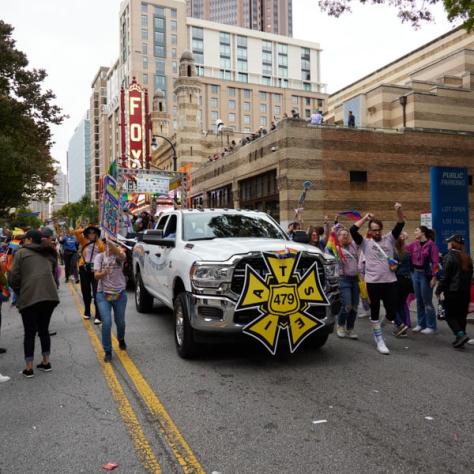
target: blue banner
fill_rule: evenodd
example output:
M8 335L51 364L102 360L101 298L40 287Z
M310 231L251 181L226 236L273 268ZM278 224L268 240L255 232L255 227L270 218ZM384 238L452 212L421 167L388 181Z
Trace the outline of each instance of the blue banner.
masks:
M465 240L465 248L468 253L470 248L469 233L469 178L467 168L437 167L431 167L430 171L431 191L431 200L433 227L436 233L436 243L442 253L447 251L446 239L453 234L459 234L463 236Z

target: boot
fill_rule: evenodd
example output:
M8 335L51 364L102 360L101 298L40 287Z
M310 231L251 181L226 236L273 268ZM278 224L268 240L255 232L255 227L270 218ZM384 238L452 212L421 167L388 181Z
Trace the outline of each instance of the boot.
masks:
M389 350L385 344L382 333L381 325L379 320L375 321L371 320L372 329L375 342L377 346L377 350L382 354L390 354Z

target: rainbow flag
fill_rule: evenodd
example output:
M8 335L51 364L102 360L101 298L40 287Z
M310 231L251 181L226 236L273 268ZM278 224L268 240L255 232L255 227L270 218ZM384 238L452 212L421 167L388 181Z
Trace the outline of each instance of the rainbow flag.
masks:
M15 239L9 242L8 247L9 249L15 252L20 248L20 241Z
M330 252L337 260L344 261L345 259L344 255L340 246L336 235L334 231L331 231L327 242L326 247Z
M361 219L362 217L360 213L358 211L354 210L346 210L338 213L338 215L347 217L348 218L354 221L357 221Z

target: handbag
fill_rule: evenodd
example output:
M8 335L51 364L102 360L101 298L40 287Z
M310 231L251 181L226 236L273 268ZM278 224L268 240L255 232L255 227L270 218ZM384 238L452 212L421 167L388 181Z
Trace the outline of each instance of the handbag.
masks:
M386 259L389 267L390 271L395 272L397 271L399 264L398 260L395 259L388 256L381 246L374 240L372 241Z

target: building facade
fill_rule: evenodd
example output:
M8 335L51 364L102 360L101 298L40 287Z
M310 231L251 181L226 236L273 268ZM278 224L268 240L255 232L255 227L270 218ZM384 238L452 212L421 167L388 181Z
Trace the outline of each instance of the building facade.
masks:
M391 128L399 128L403 127L474 131L474 33L467 33L463 28L457 28L333 94L328 98L328 122L347 125L348 112L352 111L356 118L356 125L362 127Z
M51 203L51 208L52 212L53 212L63 207L68 202L67 183L67 176L62 171L59 166L56 170L56 176L55 195Z
M242 27L260 31L273 33L285 36L292 36L293 29L292 24L293 20L292 15L292 0L187 0L187 15L194 18L208 20L213 22Z
M77 202L85 195L91 196L90 184L91 180L90 127L89 111L76 128L73 135L70 140L67 153L68 198L68 202Z

